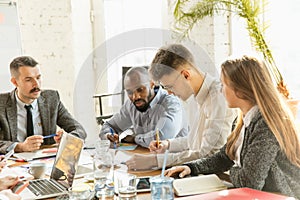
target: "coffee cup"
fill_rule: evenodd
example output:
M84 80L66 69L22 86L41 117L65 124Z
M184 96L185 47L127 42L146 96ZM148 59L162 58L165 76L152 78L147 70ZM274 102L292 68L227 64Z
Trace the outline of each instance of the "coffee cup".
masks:
M28 173L32 175L33 175L34 179L36 179L43 178L45 174L46 170L46 164L44 163L32 163L29 167Z

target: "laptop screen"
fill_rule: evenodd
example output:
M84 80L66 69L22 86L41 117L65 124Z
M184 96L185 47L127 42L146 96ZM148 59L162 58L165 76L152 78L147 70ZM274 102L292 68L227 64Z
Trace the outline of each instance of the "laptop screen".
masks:
M63 135L60 142L57 153L52 170L50 177L52 179L54 179L58 181L64 185L68 188L68 187L72 186L73 180L77 169L78 163L82 148L83 148L83 140L71 134L63 134Z

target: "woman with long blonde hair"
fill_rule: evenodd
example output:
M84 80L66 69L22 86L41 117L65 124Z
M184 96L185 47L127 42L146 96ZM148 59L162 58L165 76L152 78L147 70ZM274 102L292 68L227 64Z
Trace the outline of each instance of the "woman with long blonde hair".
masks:
M224 172L230 169L230 177L232 182L235 187L247 187L260 190L279 193L293 197L300 198L300 147L299 136L296 130L292 115L283 98L279 93L273 83L267 68L264 63L252 57L244 56L242 58L229 60L225 61L221 66L221 78L223 85L223 93L230 108L240 108L240 113L233 131L227 140L227 144L224 145L218 153L206 158L193 161L181 166L173 167L165 172L168 177L179 172L179 176L204 174Z

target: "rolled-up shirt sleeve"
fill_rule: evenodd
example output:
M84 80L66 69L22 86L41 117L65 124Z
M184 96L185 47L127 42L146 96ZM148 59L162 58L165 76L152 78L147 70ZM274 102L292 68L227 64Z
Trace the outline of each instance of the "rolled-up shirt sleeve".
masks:
M155 104L155 108L151 109L155 112L151 115L158 117L158 121L155 122L155 128L143 134L138 134L135 138L135 142L141 146L148 147L151 141L156 139L156 132L158 129L160 139L163 140L174 138L178 136L186 136L188 132L187 122L184 121L183 117L185 113L183 112L183 108L180 101L177 97L172 96L172 99L167 96L162 104Z
M130 110L130 102L128 101L127 100L120 110L119 113L114 114L113 117L104 123L100 131L99 137L102 139L107 139L106 133L110 133L110 128L112 128L115 134L120 134L127 129L131 127L133 123L132 123L129 110Z

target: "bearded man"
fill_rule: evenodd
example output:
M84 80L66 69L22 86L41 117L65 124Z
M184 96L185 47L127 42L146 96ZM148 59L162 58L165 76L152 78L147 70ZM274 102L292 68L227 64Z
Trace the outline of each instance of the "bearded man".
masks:
M129 98L122 106L119 113L114 114L112 118L104 123L99 135L101 139L108 139L112 142L117 143L119 142L119 135L124 132L131 132L122 139L122 141L137 144L144 147L148 147L150 142L158 137L162 140L185 136L188 134L188 125L182 105L179 98L169 93L160 86L155 84L150 77L148 71L145 67L133 67L125 74L124 81L124 88Z

